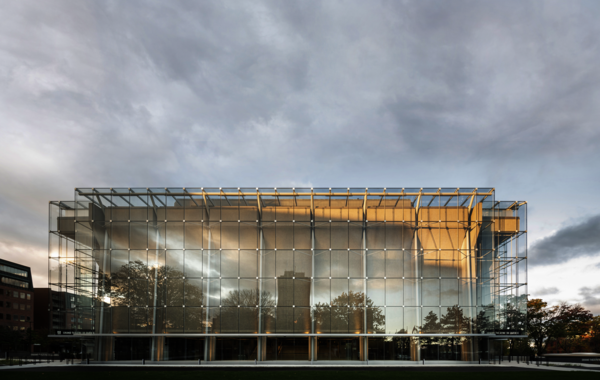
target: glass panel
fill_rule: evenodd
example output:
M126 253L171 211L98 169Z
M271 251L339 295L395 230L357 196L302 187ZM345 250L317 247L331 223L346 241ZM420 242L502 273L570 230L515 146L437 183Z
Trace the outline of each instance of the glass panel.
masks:
M385 280L381 279L368 279L367 282L367 306L385 306Z
M441 279L441 306L451 306L458 305L459 297L459 290L458 286L459 280L455 279Z
M186 307L193 306L202 306L203 302L203 280L199 279L186 279L184 284L185 298L185 303Z
M300 251L296 250L294 253L294 272L296 277L306 277L310 278L312 275L312 251Z
M349 253L349 277L363 277L363 251L350 250Z
M376 251L369 250L366 254L367 254L367 277L379 277L383 278L385 275L385 251L380 250Z
M220 255L220 250L203 250L203 276L206 277L212 277L210 278L220 277L221 273L220 262L221 264Z
M258 251L254 250L241 250L240 253L240 277L254 277L258 276Z
M278 250L275 252L276 258L276 277L288 277L290 278L294 276L293 263L293 251L289 250Z
M331 277L342 277L347 278L349 274L349 263L348 259L349 251L345 250L331 250Z
M422 282L422 301L424 306L440 306L440 279L423 279Z
M167 222L166 225L166 247L169 249L180 249L184 247L183 223L179 222Z
M387 250L386 255L386 261L385 272L387 277L395 277L399 278L403 277L403 256L404 256L402 251Z
M239 310L239 333L258 333L258 315L259 309L255 307L240 307Z
M180 307L168 307L164 310L166 310L166 319L165 323L166 331L172 333L179 332L179 333L183 332L184 326L184 308Z
M420 296L419 298L420 293L418 288L419 280L410 279L406 279L404 282L404 306L420 306Z
M289 222L276 222L276 246L278 249L292 249L294 246L293 231L294 233L293 223Z
M404 308L400 307L389 307L389 305L386 309L386 333L391 334L397 334L406 333L405 328L403 321L403 312Z
M235 250L221 250L221 276L224 277L237 278L239 273L238 269L239 265L239 251Z
M188 222L186 220L185 227L185 249L199 249L203 248L203 236L202 223Z
M130 240L130 244L129 248L134 249L146 249L148 246L148 224L144 222L142 223L130 223L130 234L131 232Z
M386 308L380 307L369 307L365 310L367 310L367 333L376 334L380 334L385 333L385 316Z
M403 279L386 279L386 304L389 308L389 306L403 306Z
M349 279L331 279L331 304L335 306L348 306L349 299L348 294Z
M267 250L269 251L259 251L260 254L262 254L262 264L261 277L266 278L271 277L275 277L276 271L275 272L276 256L276 251Z
M256 222L244 222L240 224L239 228L240 234L240 249L254 249L259 248L258 243L258 228Z
M308 250L312 247L312 243L311 230L309 225L303 223L299 223L296 219L296 223L294 223L294 247L296 250L300 249L304 250Z
M415 278L420 277L420 271L418 267L419 258L416 251L406 250L404 253L404 276L407 278Z
M198 250L187 250L184 252L185 262L185 277L197 278L202 277L203 273L202 272L202 251Z
M315 254L315 277L331 277L330 262L330 251L328 250L326 251L316 251Z
M221 279L221 305L226 306L236 307L240 305L240 297L238 286L238 279Z
M239 309L236 305L235 307L221 307L220 324L220 333L233 333L238 332L239 328Z
M239 246L239 224L236 219L236 222L221 222L221 248L225 250L226 249L237 249Z
M206 319L205 312L205 308L195 307L188 307L187 304L184 310L185 319L184 324L186 333L203 333L204 329L203 327Z

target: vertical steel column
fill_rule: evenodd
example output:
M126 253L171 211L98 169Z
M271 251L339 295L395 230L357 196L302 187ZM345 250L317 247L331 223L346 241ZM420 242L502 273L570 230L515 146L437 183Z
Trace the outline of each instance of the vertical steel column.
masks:
M158 227L158 212L152 195L149 195L153 206L152 211L153 211L152 226L154 229L156 246L154 250L155 254L155 277L154 286L153 317L152 332L151 361L159 361L162 359L159 353L163 353L164 347L158 347L160 343L164 344L164 339L158 339L155 334L157 333L157 319L158 297L158 281L159 253L158 255L160 244L160 230ZM146 228L150 228L149 223Z
M264 240L263 229L262 216L260 212L258 214L259 219L258 228L258 254L259 258L258 275L259 280L258 287L258 304L259 308L258 323L259 324L258 329L259 334L264 333L263 318L263 250L264 246L263 241ZM258 353L257 358L259 361L263 361L267 358L265 357L266 343L266 338L259 336L258 339ZM260 202L260 199L257 200Z
M310 225L311 241L311 282L310 286L311 288L310 301L312 318L311 319L311 335L316 333L314 313L314 286L315 264L315 229L314 216L311 208L311 221ZM316 339L318 338L314 337L309 337L309 343L310 361L317 361L316 352Z
M367 218L367 189L365 192L363 207L362 230L362 267L363 289L363 333L366 334L367 332L367 280L368 282L367 273L367 244L366 240ZM362 361L368 360L368 350L365 355L365 350L367 346L368 342L368 337L362 337L363 353Z
M419 204L417 204L414 223L413 234L413 240L411 246L411 256L414 256L415 282L415 297L417 305L418 305L415 311L418 318L416 319L420 319L422 312L422 301L420 296L421 288L421 274L419 263L422 258L420 254L419 233L420 224L419 226ZM411 337L411 359L414 361L419 361L421 357L420 352L420 339L417 337ZM416 202L420 203L420 195ZM417 323L421 324L418 320Z
M209 329L210 329L210 287L211 281L210 277L211 265L211 252L212 238L210 224L210 218L207 211L208 227L209 225L208 232L207 252L208 250L207 259L207 263L208 267L206 273L207 280L206 281L206 301L207 305L205 305L206 309L205 319L205 332L206 334L210 333ZM214 354L213 350L215 345L211 343L214 338L207 336L205 336L204 343L205 347L204 352L204 361L210 361L214 358Z

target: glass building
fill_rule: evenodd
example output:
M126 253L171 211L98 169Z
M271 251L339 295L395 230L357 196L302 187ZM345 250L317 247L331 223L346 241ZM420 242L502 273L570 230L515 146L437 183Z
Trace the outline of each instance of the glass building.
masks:
M50 201L49 220L49 288L70 300L60 312L62 328L51 327L51 336L81 338L85 353L91 360L257 360L261 361L382 360L411 361L425 360L474 361L491 359L499 339L525 336L527 291L526 202L497 201L491 188L77 188L72 201Z

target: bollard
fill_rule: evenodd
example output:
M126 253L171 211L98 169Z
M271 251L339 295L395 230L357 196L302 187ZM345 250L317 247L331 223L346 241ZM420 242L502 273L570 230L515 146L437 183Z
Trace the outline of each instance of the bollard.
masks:
M201 365L201 359L198 359L198 365Z
M257 359L254 360L255 364L256 366L257 364Z
M90 365L88 364L90 364L89 358L86 358L86 364Z
M422 359L422 363L424 366L424 359Z
M145 365L145 359L142 359L142 365Z
M481 365L481 358L479 358L479 365Z

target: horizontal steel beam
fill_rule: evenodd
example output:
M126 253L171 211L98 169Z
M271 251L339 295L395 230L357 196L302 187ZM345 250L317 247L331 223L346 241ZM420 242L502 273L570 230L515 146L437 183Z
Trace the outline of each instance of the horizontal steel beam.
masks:
M398 338L407 337L421 337L425 338L432 337L448 338L453 337L475 337L504 338L508 337L515 338L524 338L528 335L508 335L486 334L324 334L280 333L266 334L268 333L244 334L217 334L205 333L191 334L183 333L161 334L147 334L143 333L137 334L127 333L125 334L84 334L62 335L50 335L47 337L56 338L64 338L75 337L79 338L92 337L125 337L129 338L134 337L212 337L235 338L244 337L242 338L263 337L322 337L326 338L335 337L370 337L374 338L381 337L394 337Z
M367 192L367 196L385 196L390 197L407 196L453 196L460 195L464 196L479 195L493 195L493 191L483 193L483 192L447 193L440 193L410 192L393 193L381 192L373 193ZM365 193L315 193L287 193L271 192L267 193L261 192L257 193L263 196L284 197L305 197L309 198L311 194L321 197L340 197L340 199L348 197L364 197ZM156 196L179 196L183 197L191 195L196 196L208 195L209 196L222 196L222 195L234 197L241 196L256 196L257 192L243 192L238 192L227 193L221 192L180 192L182 193L153 192L148 194ZM82 193L78 194L82 196L91 195L117 195L121 196L130 195L142 195L145 193L110 193L112 192L102 193L98 192L94 193Z

